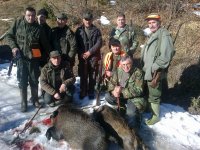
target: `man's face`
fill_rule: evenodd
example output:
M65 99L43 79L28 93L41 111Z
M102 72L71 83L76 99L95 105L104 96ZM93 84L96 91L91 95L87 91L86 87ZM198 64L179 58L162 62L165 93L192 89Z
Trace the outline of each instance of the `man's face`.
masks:
M148 25L150 29L150 31L154 33L155 32L160 28L160 22L156 20L148 20Z
M51 57L50 59L51 63L55 66L59 66L61 62L61 56L57 56L55 57Z
M89 27L92 25L92 21L94 21L92 19L88 20L90 19L83 19L83 22L84 26L88 28Z
M111 45L111 49L113 54L115 55L119 55L121 50L121 46L119 45Z
M57 18L57 23L58 27L62 28L66 25L67 21L67 19L61 19Z
M46 16L44 15L38 15L37 18L39 24L43 24L46 23Z
M118 16L117 19L117 28L123 28L125 25L126 21L124 17L122 16Z
M129 59L128 59L124 61L119 62L121 63L120 64L124 72L128 73L131 69L132 67L132 61Z
M25 18L28 23L34 23L36 18L36 12L34 11L28 11L28 9L25 13Z

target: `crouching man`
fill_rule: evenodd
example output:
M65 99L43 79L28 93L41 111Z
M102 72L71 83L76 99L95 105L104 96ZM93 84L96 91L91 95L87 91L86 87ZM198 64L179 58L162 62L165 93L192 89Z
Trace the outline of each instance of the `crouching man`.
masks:
M145 108L145 101L143 97L142 98L143 92L143 76L141 70L138 69L133 66L133 61L131 57L127 55L121 57L120 62L120 68L118 68L111 78L108 84L108 93L106 93L105 98L105 99L109 104L113 105L117 105L118 110L120 114L124 117L126 114L126 105L127 103L132 104L132 108L135 113L139 115L139 114L143 112ZM136 116L135 118L140 118Z
M64 61L61 60L61 56L59 52L60 51L52 51L50 54L50 59L48 63L42 68L41 73L40 80L41 88L45 91L44 98L45 103L52 107L56 105L55 104L59 103L62 104L70 102L72 102L73 98L73 92L75 80L75 77L72 71L68 62Z

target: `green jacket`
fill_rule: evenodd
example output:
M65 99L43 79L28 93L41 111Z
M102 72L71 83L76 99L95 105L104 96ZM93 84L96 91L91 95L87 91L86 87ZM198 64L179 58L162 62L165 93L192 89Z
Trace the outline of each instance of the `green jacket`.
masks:
M11 49L15 48L19 48L21 56L27 59L32 59L32 48L38 48L41 50L43 50L47 52L48 54L51 49L51 48L44 31L38 24L39 23L33 22L35 23L29 24L23 16L15 21L9 30L7 34L7 40L8 44L11 48Z
M170 63L175 52L172 39L170 34L165 28L161 28L156 31L156 32L152 34L146 43L143 49L142 50L142 60L144 65L143 66L143 71L145 72L144 79L147 80L151 81L152 80L152 76L154 72L160 69L163 70L162 76L161 78L165 77L164 76L164 70L167 69Z
M141 97L143 94L143 76L142 71L137 68L132 68L130 72L129 73L125 73L121 68L118 68L116 72L115 72L111 78L109 83L108 84L108 91L110 91L110 92L114 90L115 86L120 85L122 88L121 97L125 99L130 99L138 97Z
M77 46L76 42L75 35L71 29L70 29L67 25L63 28L56 27L52 29L52 37L51 42L52 40L53 49L56 50L60 51L62 55L62 60L73 61L74 61L77 50Z
M61 84L65 84L67 88L75 83L75 77L70 68L69 64L66 62L60 62L62 63L58 66L60 67L54 67L51 62L49 62L42 68L41 72L40 79L41 88L45 91L51 95L53 95L57 92L59 92L59 88Z
M124 25L126 26L122 29L113 28L110 34L110 37L113 37L119 40L122 46L122 49L126 51L129 55L132 55L135 51L137 47L138 43L136 40L136 33L134 31L133 27L131 27L127 25Z

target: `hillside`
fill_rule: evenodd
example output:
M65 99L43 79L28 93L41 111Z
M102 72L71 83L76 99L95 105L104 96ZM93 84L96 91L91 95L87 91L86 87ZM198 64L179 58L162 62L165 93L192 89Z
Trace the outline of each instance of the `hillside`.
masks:
M194 2L198 2L199 1L177 0L168 0L164 1L148 0L143 1L131 0L116 1L116 5L109 5L106 0L98 0L98 4L96 0L59 0L55 1L51 0L42 1L38 0L33 1L23 0L18 1L14 0L0 0L0 19L11 18L15 18L22 15L24 8L28 5L34 6L37 10L44 6L52 9L55 14L59 11L66 11L69 15L69 23L74 30L76 28L75 24L80 20L82 10L87 7L93 10L96 19L103 15L107 17L111 21L111 25L103 26L97 21L93 22L101 29L103 35L104 43L102 50L104 52L108 51L107 41L109 32L112 26L115 26L116 12L123 11L126 15L128 25L131 19L132 20L138 36L139 45L140 45L144 43L145 39L142 31L147 25L144 19L147 14L154 12L160 13L162 20L162 25L168 28L175 41L176 54L169 69L168 82L169 80L170 93L167 98L168 102L178 104L182 106L186 109L189 107L192 97L196 97L199 96L200 90L200 69L199 65L200 41L200 34L199 30L200 16L198 16L193 13L194 9L192 7ZM6 22L1 20L0 35L7 31L11 23L12 22ZM140 55L140 48L139 46L135 55L134 54L136 65ZM54 17L48 20L50 25L53 27L55 23ZM2 44L6 44L3 40Z

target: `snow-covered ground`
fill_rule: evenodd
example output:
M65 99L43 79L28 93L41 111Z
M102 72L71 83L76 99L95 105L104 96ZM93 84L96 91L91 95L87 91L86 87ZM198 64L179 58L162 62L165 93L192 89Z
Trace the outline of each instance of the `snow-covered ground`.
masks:
M144 120L148 118L151 114L143 114L143 123L139 133L144 141L151 149L164 150L196 150L200 149L200 116L191 115L180 107L169 104L164 104L164 102L161 106L161 118L160 122L154 125L148 127L144 124ZM9 64L0 64L0 146L2 150L17 149L16 145L10 145L10 141L11 141L17 136L17 131L23 129L25 124L33 115L38 109L34 109L29 103L29 111L25 113L20 113L20 99L18 90L17 86L16 75L16 67L13 67L12 75L8 78L7 74ZM35 144L39 143L44 149L49 150L53 150L57 149L62 150L70 149L68 144L65 142L61 144L53 140L48 141L45 136L46 131L48 127L41 122L44 119L49 117L49 115L43 115L47 112L52 112L55 108L46 107L40 110L40 111L34 120L35 125L40 129L41 133L36 133L29 135L29 129L19 137L26 139L34 140ZM79 78L77 78L76 83L76 92L74 95L75 103L81 107L89 105L95 105L95 100L89 100L87 97L83 100L79 100L78 96L79 88ZM101 98L101 103L104 104L104 97L102 93ZM113 147L109 149L118 149ZM88 111L92 111L91 107Z

